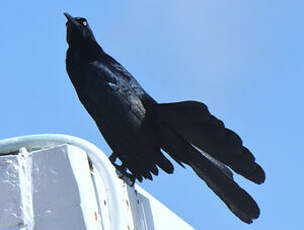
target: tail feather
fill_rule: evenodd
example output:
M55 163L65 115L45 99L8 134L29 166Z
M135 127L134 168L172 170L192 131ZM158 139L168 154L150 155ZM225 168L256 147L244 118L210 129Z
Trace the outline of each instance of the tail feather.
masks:
M202 154L216 166L225 174L232 179L233 179L233 174L231 170L224 164L214 158L206 153L203 152L196 148L201 154Z
M154 109L155 116L157 117L159 123L168 125L173 128L184 138L189 142L201 150L220 162L227 165L237 173L254 182L259 184L264 182L265 178L265 174L262 168L255 162L255 158L247 148L243 146L241 138L236 133L229 129L225 128L224 123L209 113L207 106L202 103L193 101L184 101L184 102L161 104L156 105Z
M259 207L251 196L235 182L222 173L218 170L209 162L205 159L201 159L200 163L196 162L191 162L190 165L198 176L205 181L209 188L211 188L237 217L246 223L252 223L252 220L258 218L260 213Z
M170 161L160 152L159 151L158 156L155 160L157 161L155 163L163 170L169 174L172 174L174 170L174 167Z
M253 219L257 218L259 215L259 209L256 203L248 193L237 185L233 180L232 176L230 176L211 160L202 154L184 139L169 126L162 124L159 127L159 132L158 136L162 149L166 151L170 156L191 166L197 175L206 182L206 183L224 202L233 213L243 221L247 223L251 223Z
M151 169L151 172L155 175L157 176L159 171L158 172L158 167L157 169L156 165L153 165Z

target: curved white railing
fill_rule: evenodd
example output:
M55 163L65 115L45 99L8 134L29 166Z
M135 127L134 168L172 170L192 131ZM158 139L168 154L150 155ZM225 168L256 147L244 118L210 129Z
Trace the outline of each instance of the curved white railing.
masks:
M126 223L123 204L119 199L121 191L119 190L120 186L117 185L117 176L114 168L111 164L106 156L101 150L91 143L80 138L75 137L66 135L56 134L43 134L39 135L33 135L17 137L6 139L0 140L0 155L18 152L21 148L25 148L30 151L42 148L52 147L58 145L65 144L69 144L80 148L86 152L91 161L98 171L102 178L105 187L105 191L111 191L107 192L107 196L109 208L110 228L112 230L118 230L122 229L122 226Z

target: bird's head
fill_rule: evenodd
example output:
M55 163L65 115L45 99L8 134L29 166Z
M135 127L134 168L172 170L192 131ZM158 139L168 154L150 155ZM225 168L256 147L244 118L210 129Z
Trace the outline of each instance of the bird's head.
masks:
M92 30L90 28L86 19L81 17L73 17L69 14L68 13L64 13L64 14L68 21L66 22L67 32L67 41L70 47L71 46L85 46L93 42L96 43Z

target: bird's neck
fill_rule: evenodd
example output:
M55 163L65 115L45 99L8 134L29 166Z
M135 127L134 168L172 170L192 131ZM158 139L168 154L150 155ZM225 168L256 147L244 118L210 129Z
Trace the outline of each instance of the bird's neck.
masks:
M88 62L92 61L97 60L104 55L104 52L102 48L96 43L92 43L87 43L84 45L79 46L78 44L70 44L68 51L68 56L73 59L75 60L84 61L88 61Z

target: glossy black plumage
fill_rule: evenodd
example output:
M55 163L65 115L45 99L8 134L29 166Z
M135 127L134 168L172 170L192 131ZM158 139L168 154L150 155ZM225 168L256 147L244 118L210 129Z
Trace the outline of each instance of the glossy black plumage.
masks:
M114 163L116 156L124 163L120 170L128 170L132 173L129 176L142 181L143 178L152 179L152 174L158 175L158 167L168 173L173 173L173 166L161 151L166 152L177 162L182 166L187 163L199 177L204 180L207 184L225 203L233 213L246 223L250 223L259 216L259 209L256 203L247 192L238 186L234 181L231 169L239 174L252 181L259 184L264 182L265 176L263 169L256 163L254 157L248 149L242 145L242 140L237 134L225 127L224 123L209 113L207 106L202 103L194 101L160 104L150 97L127 70L114 59L104 52L102 48L98 45L85 18L74 18L68 14L65 14L68 19L67 26L67 41L69 45L66 60L67 71L81 102L95 121L100 131L113 151L111 159Z

